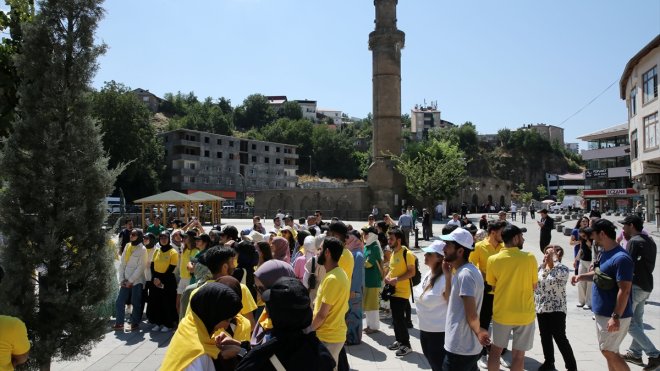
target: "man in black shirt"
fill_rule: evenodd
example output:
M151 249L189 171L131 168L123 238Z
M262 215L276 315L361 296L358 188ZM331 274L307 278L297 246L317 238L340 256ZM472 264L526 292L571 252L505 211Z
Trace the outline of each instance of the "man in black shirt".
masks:
M119 255L121 255L122 254L125 247L130 241L130 236L133 229L133 220L129 218L125 218L125 228L120 232L118 236L119 250Z
M632 303L633 317L628 332L633 339L627 353L623 357L628 362L643 366L642 353L646 353L649 358L648 365L644 370L655 370L660 367L660 353L644 332L643 323L643 318L645 302L649 297L653 288L653 277L652 273L654 269L657 249L656 245L651 237L641 234L643 227L643 220L638 215L630 215L621 222L624 236L628 241L626 247L635 265L632 286Z

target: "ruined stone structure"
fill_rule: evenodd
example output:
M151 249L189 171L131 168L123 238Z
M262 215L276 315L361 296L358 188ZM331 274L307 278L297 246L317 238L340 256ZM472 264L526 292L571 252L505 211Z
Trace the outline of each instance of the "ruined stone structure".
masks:
M369 48L372 52L373 70L373 161L368 172L368 181L371 192L372 200L380 209L389 212L397 208L404 196L404 180L395 170L391 155L400 155L402 146L401 135L401 50L404 46L405 33L397 29L396 7L399 0L374 0L376 14L375 29L369 36Z

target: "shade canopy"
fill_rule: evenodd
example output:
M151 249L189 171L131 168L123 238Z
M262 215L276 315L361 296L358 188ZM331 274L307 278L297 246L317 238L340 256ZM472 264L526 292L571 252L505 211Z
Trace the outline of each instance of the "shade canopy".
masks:
M225 199L205 192L199 191L192 194L186 194L172 190L139 199L133 202L142 205L142 226L146 228L145 217L146 212L153 217L153 211L152 207L156 207L163 214L162 219L166 222L168 210L173 206L175 207L173 214L178 217L182 217L187 220L188 216L201 217L201 210L204 204L211 208L210 222L213 224L220 223L222 203Z

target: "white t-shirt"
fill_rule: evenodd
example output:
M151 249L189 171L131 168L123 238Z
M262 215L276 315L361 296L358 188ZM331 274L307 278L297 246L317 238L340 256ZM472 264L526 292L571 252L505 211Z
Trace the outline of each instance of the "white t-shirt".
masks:
M456 220L452 219L453 220L448 221L446 225L446 226L455 225L459 227L461 227L461 223L460 220Z
M414 288L415 298L415 302L419 326L420 330L428 332L445 332L445 328L448 302L444 299L443 294L445 290L446 280L444 274L437 279L433 287L425 292L421 295L431 277L431 270L424 274L421 284Z
M476 313L480 312L483 296L484 285L482 276L478 269L471 263L466 263L457 270L452 280L452 288L449 299L446 323L445 348L448 352L460 355L470 356L479 354L483 348L478 339L467 322L465 316L465 310L462 298L464 296L469 296L474 297L477 304Z

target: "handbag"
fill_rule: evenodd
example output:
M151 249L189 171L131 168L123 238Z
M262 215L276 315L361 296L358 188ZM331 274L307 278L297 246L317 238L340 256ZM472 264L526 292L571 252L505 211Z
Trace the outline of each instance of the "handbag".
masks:
M386 284L383 289L381 293L381 299L384 301L389 301L390 298L394 295L395 291L395 286L388 284Z
M605 273L601 271L599 267L594 268L594 273L593 282L598 288L602 290L611 290L618 286L617 285L616 280Z

